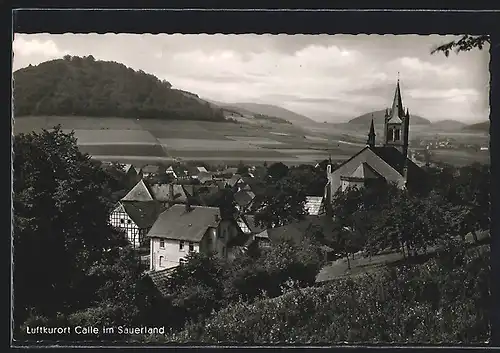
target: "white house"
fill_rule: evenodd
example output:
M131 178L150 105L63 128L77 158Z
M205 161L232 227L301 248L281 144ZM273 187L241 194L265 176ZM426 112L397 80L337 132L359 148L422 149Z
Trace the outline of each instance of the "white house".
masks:
M147 235L150 240L150 270L157 271L178 266L189 252L215 253L222 257L226 258L228 252L227 248L228 242L241 234L234 220L222 220L219 208L213 207L182 205L174 205L168 209L162 212Z

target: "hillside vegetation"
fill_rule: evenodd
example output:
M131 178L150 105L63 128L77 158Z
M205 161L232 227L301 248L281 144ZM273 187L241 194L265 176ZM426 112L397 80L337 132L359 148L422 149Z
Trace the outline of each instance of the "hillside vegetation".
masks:
M375 124L384 124L385 110L380 110L378 111L370 112L349 120L348 124L361 124L369 126L371 122L372 116ZM417 115L413 115L410 111L410 125L428 125L432 123L428 120Z
M289 123L297 125L308 125L315 124L315 121L303 115L296 113L284 108L278 106L266 104L250 103L234 103L228 104L224 103L214 102L216 104L224 108L230 109L244 114L250 113L253 115L258 115L272 117L277 118L288 121Z
M488 132L490 127L490 122L488 121L484 121L484 122L468 125L463 128L464 130L473 131L483 131Z
M106 117L152 118L156 119L221 121L225 120L221 110L199 99L196 95L173 89L170 83L140 70L136 71L120 63L95 60L92 56L80 57L67 55L63 58L46 62L18 70L14 74L14 112L16 116L67 115Z

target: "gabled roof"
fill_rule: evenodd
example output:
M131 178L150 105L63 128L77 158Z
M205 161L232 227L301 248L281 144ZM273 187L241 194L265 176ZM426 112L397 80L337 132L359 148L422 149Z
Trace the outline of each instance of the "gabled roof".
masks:
M236 203L240 206L247 206L253 199L255 195L252 193L251 192L244 190L243 190L236 192L234 195L234 199Z
M241 219L246 223L250 231L254 234L258 234L266 230L266 228L261 226L257 225L255 221L255 217L252 215L240 215Z
M403 175L403 171L405 162L405 158L401 152L393 147L389 147L381 146L379 147L372 147L371 150L375 153L388 164L393 168ZM408 168L414 168L421 169L413 163L410 159L406 158L406 161Z
M220 210L216 207L192 206L189 212L184 205L174 205L161 213L149 232L147 237L153 237L196 242L200 242L205 234L208 228L213 227L217 227L221 220Z
M150 201L154 200L153 196L151 195L150 191L144 181L145 180L141 180L120 200L123 201Z
M243 180L242 176L238 174L236 174L232 176L227 182L231 187L235 186L238 181Z
M159 202L155 201L148 201L144 202L129 202L123 203L123 207L128 215L132 220L139 228L143 229L151 227L156 220L159 215L165 208Z
M171 166L165 170L167 171L165 172L174 172L177 177L183 177L187 175L185 168L184 168L181 166L173 165L175 166Z
M173 270L175 268L169 268L165 269L156 271L151 271L147 274L151 279L156 288L158 289L162 296L166 296L167 294L167 290L166 281Z
M309 215L319 215L322 210L323 202L323 197L321 196L307 196L306 199L305 207L304 207L306 211Z
M299 242L303 239L307 231L311 225L311 221L306 219L299 221L293 222L284 226L268 229L267 231L268 236L271 241L277 241L281 239L290 239L294 241Z
M164 202L173 201L175 195L173 193L172 187L173 188L172 184L151 184L150 186L149 184L149 189L154 199L158 201Z
M355 178L364 179L377 179L382 177L379 173L372 168L368 163L364 162L362 162L351 175L351 177Z

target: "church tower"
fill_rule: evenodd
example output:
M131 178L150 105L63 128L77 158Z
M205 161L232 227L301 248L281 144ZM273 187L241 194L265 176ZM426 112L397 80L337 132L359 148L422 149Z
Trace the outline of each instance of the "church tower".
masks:
M402 102L399 79L398 79L391 109L386 109L385 115L384 136L384 147L395 147L406 157L408 156L409 128L409 123L410 117L408 109L404 109Z

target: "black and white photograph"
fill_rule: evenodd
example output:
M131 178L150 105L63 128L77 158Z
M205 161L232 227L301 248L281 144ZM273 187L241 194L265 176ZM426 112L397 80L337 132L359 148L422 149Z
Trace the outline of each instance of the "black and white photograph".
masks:
M252 345L420 344L487 345L491 340L490 187L490 35L250 34L14 33L12 46L13 204L12 329L14 343L57 342L61 345L89 342L152 345Z

